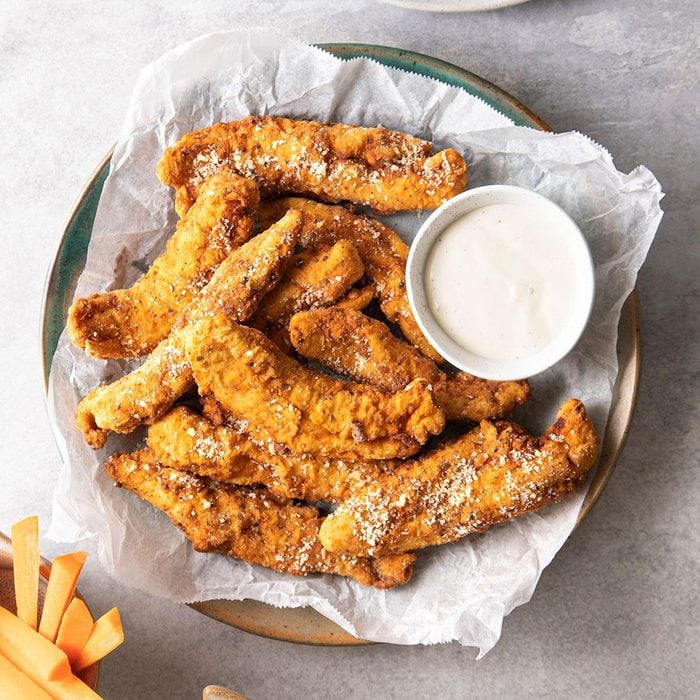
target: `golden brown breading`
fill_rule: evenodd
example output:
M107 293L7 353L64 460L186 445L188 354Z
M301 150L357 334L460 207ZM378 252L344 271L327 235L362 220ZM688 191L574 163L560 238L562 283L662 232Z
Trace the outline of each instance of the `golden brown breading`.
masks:
M256 442L249 436L228 426L217 426L188 407L175 407L148 428L147 443L156 460L162 464L224 482L246 485L262 484L278 496L334 503L342 502L360 487L368 484L399 464L399 460L362 462L326 458L315 455L294 455L272 441Z
M318 540L318 531L322 521L318 509L308 506L294 506L290 500L277 498L264 489L226 485L160 465L146 449L132 454L118 454L111 457L104 467L115 481L161 510L184 532L197 552L218 552L279 571L296 575L303 575L316 572L337 574L351 577L364 585L386 588L409 581L412 571L415 555L402 555L371 559L329 553L322 548Z
M329 369L359 382L367 383L392 392L400 390L418 376L428 380L433 388L436 401L444 409L447 419L479 421L488 418L502 418L530 397L528 381L497 382L481 379L464 372L448 374L439 369L435 363L409 344L396 338L386 325L357 311L336 306L301 312L292 317L289 326L290 340L295 349L303 356L317 361Z
M114 382L95 387L78 404L76 415L76 425L83 434L85 441L95 449L103 447L110 432L121 433L130 433L142 424L150 424L166 411L178 398L186 393L193 385L192 373L184 355L180 338L181 331L173 330L168 338L162 341L139 367Z
M375 292L374 287L370 285L351 289L341 298L334 305L340 308L354 309L360 311L366 308L375 297Z
M182 395L193 386L192 374L183 352L182 339L183 330L189 322L210 314L222 313L241 321L251 316L260 300L277 282L283 269L297 246L302 215L290 209L290 215L230 254L219 267L210 280L181 316L168 337L160 343L140 367L111 384L97 387L84 397L78 407L76 423L83 433L88 444L96 448L103 447L109 432L128 433L143 423L148 424L164 413Z
M450 542L559 500L583 483L596 458L598 447L596 432L581 402L571 399L562 406L555 422L542 437L532 437L521 427L511 423L494 423L483 421L480 426L457 440L449 442L420 458L405 463L343 503L323 524L320 536L322 544L330 551L372 556L394 553Z
M235 122L221 123L187 134L174 146L167 149L156 170L162 182L176 189L176 210L182 216L195 201L204 181L224 166L257 181L264 196L288 193L307 194L328 202L350 201L370 206L380 212L387 213L405 210L433 209L465 189L467 176L464 158L451 148L430 156L431 144L403 133L382 128L366 128L342 124L329 124L267 116L251 116Z
M95 294L75 300L69 311L67 325L72 341L95 358L136 358L145 355L166 337L181 313L208 282L214 271L230 252L246 242L251 237L253 229L252 214L259 202L258 188L254 182L223 169L206 182L198 200L179 223L165 250L131 288Z
M185 350L201 395L213 396L241 424L241 428L256 439L263 441L270 439L298 454L313 453L356 460L396 458L414 454L427 439L444 429L444 415L435 403L427 381L418 379L400 392L389 394L375 388L341 381L304 367L284 353L259 331L236 324L223 315L204 318L184 331Z
M292 258L279 284L263 297L250 323L254 327L270 335L270 331L282 331L282 337L275 337L275 342L283 341L281 346L285 349L289 348L287 329L290 317L296 312L331 303L342 297L355 282L361 278L364 273L364 265L354 245L345 239L335 243L306 249Z
M398 325L407 340L435 362L442 363L443 359L424 337L412 314L406 292L405 270L409 248L393 229L369 217L355 214L343 207L326 205L301 198L286 198L270 202L263 202L258 212L258 216L262 225L268 225L282 216L290 207L305 212L302 234L302 245L309 246L345 239L353 241L365 265L366 275L373 285L382 311L390 321Z

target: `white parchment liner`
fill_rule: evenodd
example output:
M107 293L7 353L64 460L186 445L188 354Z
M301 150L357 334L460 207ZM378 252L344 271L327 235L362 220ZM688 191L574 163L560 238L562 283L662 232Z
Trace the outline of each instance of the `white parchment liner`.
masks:
M583 229L595 260L597 293L591 321L576 349L563 362L532 380L534 400L516 414L534 432L547 426L563 400L574 395L585 402L602 436L617 372L616 339L621 306L633 287L660 220L661 188L650 171L640 166L628 175L617 171L608 152L578 133L548 134L521 127L462 90L362 59L344 62L316 48L265 30L219 32L180 46L143 70L133 94L98 208L84 273L79 280L77 295L130 285L160 250L175 226L171 192L157 180L154 169L164 149L190 130L252 114L272 114L395 128L462 151L469 163L470 186L498 183L526 186L559 203ZM64 543L95 536L104 569L120 582L174 600L188 602L217 598L254 599L280 606L311 606L357 636L371 640L408 644L456 641L487 651L499 640L503 617L530 598L541 573L571 532L584 495L581 491L565 502L457 543L421 552L413 580L402 588L380 592L334 576L291 577L221 556L195 553L164 515L126 491L115 489L101 465L111 452L138 447L143 434L110 438L105 449L93 452L73 425L77 402L91 387L124 373L128 363L94 361L72 346L64 331L52 363L48 404L64 463L55 493L50 537ZM420 216L409 213L389 219L408 242L419 226Z

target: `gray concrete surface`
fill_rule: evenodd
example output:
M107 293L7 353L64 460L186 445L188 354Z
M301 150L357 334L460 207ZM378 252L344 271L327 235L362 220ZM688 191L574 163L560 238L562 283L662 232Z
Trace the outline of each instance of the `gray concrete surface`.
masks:
M88 175L116 137L138 69L169 48L205 32L241 25L292 27L310 41L356 41L392 45L434 55L477 72L520 98L558 130L579 129L610 148L622 170L643 162L653 170L666 189L665 218L639 282L643 313L644 364L639 402L628 444L603 499L546 571L532 602L506 618L501 643L481 662L474 662L474 651L454 645L426 648L379 646L356 649L313 648L262 639L220 625L188 609L114 586L92 558L81 588L99 612L117 603L127 624L128 642L104 665L100 689L105 698L197 698L206 683L226 684L254 698L634 698L697 697L700 675L698 503L700 499L698 407L700 360L698 325L700 208L698 198L700 70L700 3L695 0L536 0L504 11L446 16L407 11L373 2L244 2L225 0L206 2L101 2L0 0L0 293L2 316L0 339L0 385L4 396L0 410L0 529L33 511L48 525L50 497L60 463L44 412L37 327L43 278L65 217ZM59 551L55 544L43 542L47 555Z

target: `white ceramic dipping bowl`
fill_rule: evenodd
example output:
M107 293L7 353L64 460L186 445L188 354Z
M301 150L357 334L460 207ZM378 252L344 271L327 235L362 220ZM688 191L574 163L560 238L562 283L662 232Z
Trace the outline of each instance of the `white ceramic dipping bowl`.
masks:
M419 230L410 248L406 273L408 298L414 315L423 333L436 350L453 365L478 377L501 381L527 378L544 371L568 354L577 343L588 321L594 298L594 268L590 252L582 232L573 220L559 206L533 191L518 187L505 185L494 185L471 189L449 200L432 213ZM471 352L460 345L441 327L431 310L425 287L425 270L431 250L442 232L457 219L483 207L497 204L513 204L542 212L555 221L561 236L566 236L575 261L577 286L571 315L551 342L535 354L517 359L494 359ZM464 304L470 304L470 299L464 299ZM470 274L466 268L464 274Z

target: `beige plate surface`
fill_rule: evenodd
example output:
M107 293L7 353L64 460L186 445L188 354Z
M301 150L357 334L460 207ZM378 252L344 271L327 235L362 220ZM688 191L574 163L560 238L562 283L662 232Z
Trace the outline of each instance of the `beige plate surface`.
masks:
M42 319L42 337L45 389L55 344L65 324L65 319L79 273L76 257L82 256L89 240L95 210L111 154L109 153L89 180L69 216L46 281ZM214 600L193 604L193 608L222 622L261 636L303 644L336 646L363 645L372 643L356 638L311 608L278 608L251 600L238 601ZM636 398L641 361L639 326L639 302L636 290L624 305L619 326L618 354L619 372L614 389L611 412L603 441L600 460L579 514L577 525L586 516L605 488L622 450L632 417ZM321 46L341 57L368 56L387 65L419 73L459 87L481 98L513 119L515 123L549 131L546 123L515 98L482 78L461 68L427 56L388 47L379 47L361 44L327 44Z

